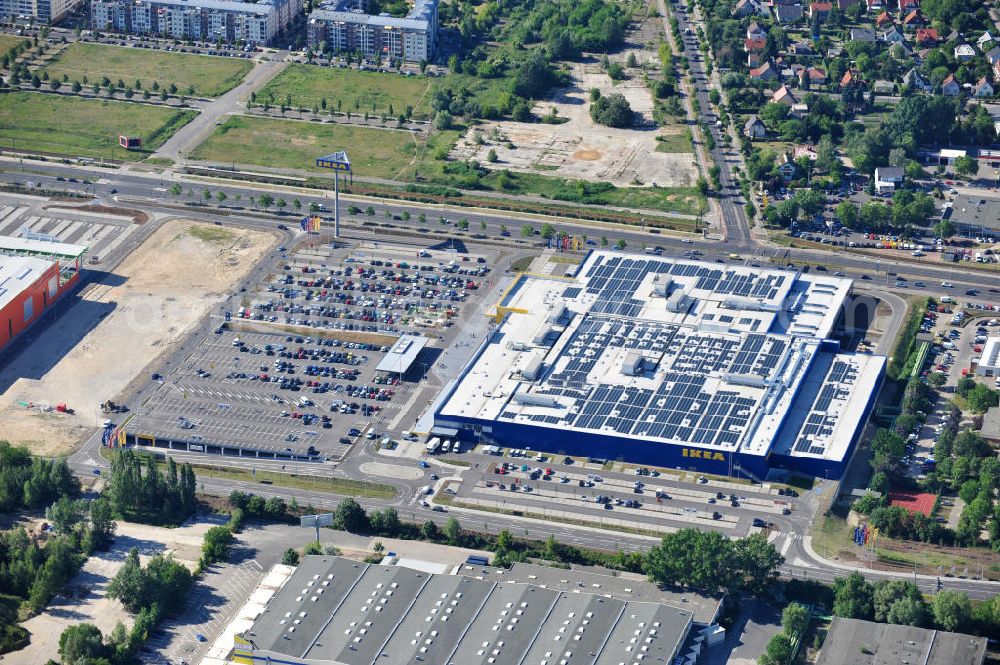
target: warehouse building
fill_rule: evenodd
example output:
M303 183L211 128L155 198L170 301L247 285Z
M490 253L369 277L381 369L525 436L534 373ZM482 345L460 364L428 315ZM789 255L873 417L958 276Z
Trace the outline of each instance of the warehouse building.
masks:
M405 18L392 17L387 14L371 15L360 9L360 3L356 0L337 0L322 4L310 14L308 22L308 42L310 47L317 51L360 53L369 58L379 56L384 59L392 58L413 62L433 59L438 29L438 11L437 0L416 0L414 6Z
M851 295L852 281L829 276L600 251L589 254L573 278L521 274L503 297L495 312L496 325L459 376L439 398L434 411L434 433L491 444L563 454L762 478L777 467L836 479L840 476L867 419L883 379L885 359L879 356L839 353L839 344L830 338Z
M13 340L35 323L74 285L79 276L80 258L86 249L82 246L0 236L0 353L4 350Z
M95 30L114 31L132 34L232 43L240 42L256 45L268 44L283 30L288 28L302 10L302 0L261 0L257 2L242 2L238 0L91 0L91 25Z
M969 635L903 625L884 624L855 619L833 618L816 665L879 665L893 663L918 665L982 665L985 660L987 639Z
M571 585L572 572L535 566L528 582L503 570L463 564L455 574L437 574L400 565L372 565L332 556L307 556L246 632L235 637L231 661L247 665L278 663L285 665L407 665L418 662L439 665L500 665L510 663L611 665L653 663L693 662L712 634L719 636L719 631L696 623L692 610L653 600L634 600L624 589L630 585L656 588L645 580L621 581L602 575L589 579L593 586ZM705 603L718 608L718 602L708 598ZM549 580L563 588L549 588Z

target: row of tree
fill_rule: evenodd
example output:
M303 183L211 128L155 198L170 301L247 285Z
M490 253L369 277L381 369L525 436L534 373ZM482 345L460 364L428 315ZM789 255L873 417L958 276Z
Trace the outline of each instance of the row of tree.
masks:
M143 456L130 449L119 449L112 459L107 494L116 513L129 520L157 524L181 522L192 514L196 506L196 477L189 462L179 467L172 458L168 458L166 474L162 473L155 458L149 455Z
M73 475L64 459L50 460L32 456L25 447L13 447L6 441L0 441L0 512L10 512L25 508L39 508L50 504L64 494L74 495L79 492L79 483Z
M931 627L954 632L976 631L988 634L1000 628L1000 596L995 596L974 608L967 595L959 591L945 590L938 592L928 602L917 586L911 582L900 580L883 580L873 583L867 582L860 573L855 571L846 577L835 580L833 612L835 616L922 627Z

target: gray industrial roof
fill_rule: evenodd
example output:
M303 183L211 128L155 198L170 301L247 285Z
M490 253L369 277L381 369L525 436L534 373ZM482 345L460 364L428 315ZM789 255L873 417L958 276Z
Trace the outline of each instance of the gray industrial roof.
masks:
M883 624L854 619L834 618L816 665L876 665L906 663L917 665L981 665L985 659L986 639L968 635L899 625Z
M694 622L691 609L605 593L606 588L555 588L487 574L488 568L464 567L477 575L436 575L400 566L369 565L331 556L308 556L303 561L244 637L253 643L255 657L292 663L363 665L403 665L418 661L440 665L498 665L517 662L608 665L671 661L679 652ZM579 572L553 569L554 578L580 576ZM518 572L526 575L537 567L530 566ZM592 579L616 579L599 574Z
M531 584L561 591L570 591L603 595L622 600L640 601L670 605L691 611L695 622L708 625L714 622L719 610L721 598L701 595L689 592L683 593L661 588L648 580L645 576L598 568L586 570L558 568L528 563L516 563L508 570L492 567L473 567L465 564L460 574L487 575L509 581Z
M376 371L380 371L404 374L410 369L420 352L428 344L428 338L419 335L405 334L400 336L376 367Z
M953 201L950 218L956 224L985 229L1000 231L1000 200L986 198L978 195L972 196L965 194L959 194Z

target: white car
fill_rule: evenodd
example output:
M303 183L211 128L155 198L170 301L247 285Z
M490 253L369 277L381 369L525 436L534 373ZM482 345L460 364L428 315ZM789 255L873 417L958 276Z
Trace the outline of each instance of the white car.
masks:
M949 282L945 281L944 280L941 284L942 289L943 288L953 288L953 284Z
M681 241L683 243L687 244L691 244L693 241L690 239L686 238L682 238Z

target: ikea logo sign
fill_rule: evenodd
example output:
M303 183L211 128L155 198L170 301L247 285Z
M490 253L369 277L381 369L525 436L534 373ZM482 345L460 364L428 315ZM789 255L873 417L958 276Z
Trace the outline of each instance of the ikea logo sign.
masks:
M693 458L710 460L715 461L725 461L725 456L720 452L707 451L695 449L682 448L682 456L686 458Z

